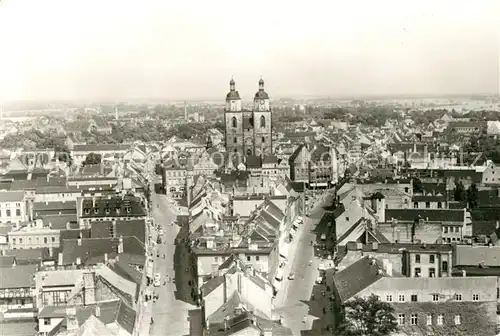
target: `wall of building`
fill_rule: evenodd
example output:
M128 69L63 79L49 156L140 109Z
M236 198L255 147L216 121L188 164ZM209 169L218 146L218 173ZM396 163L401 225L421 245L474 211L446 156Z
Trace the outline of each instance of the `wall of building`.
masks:
M12 223L17 225L26 221L27 221L27 217L26 204L23 200L18 202L0 202L0 223Z
M58 230L30 228L25 231L13 231L8 233L9 247L11 249L26 249L45 248L49 247L54 248L59 247L60 243L60 231Z
M60 193L48 193L38 194L40 193L35 194L35 202L56 202L75 201L78 199L77 198L82 196L81 192L64 192Z

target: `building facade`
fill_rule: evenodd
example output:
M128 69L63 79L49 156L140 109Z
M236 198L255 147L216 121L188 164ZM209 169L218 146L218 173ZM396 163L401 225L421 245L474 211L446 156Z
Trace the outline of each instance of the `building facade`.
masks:
M226 104L224 116L225 120L225 144L227 152L238 153L242 158L250 155L263 156L272 154L272 116L269 96L264 89L264 82L262 78L259 82L259 91L254 95L253 110L246 110L242 108L242 103L239 93L235 88L235 80L230 80L230 90L226 97Z

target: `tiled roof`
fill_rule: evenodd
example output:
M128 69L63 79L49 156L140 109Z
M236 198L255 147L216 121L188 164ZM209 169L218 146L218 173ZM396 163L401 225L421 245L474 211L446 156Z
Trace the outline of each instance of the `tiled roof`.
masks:
M76 212L76 202L74 201L66 201L62 202L59 201L55 202L34 202L33 205L33 211L36 212L41 212L51 210L73 210L73 208Z
M37 283L42 287L48 287L69 286L73 286L82 279L83 275L83 270L74 269L72 270L60 270L39 272L37 275Z
M14 265L15 261L15 257L13 256L0 256L0 268L12 267Z
M496 230L496 220L484 220L486 221L478 220L473 220L472 225L472 235L475 236L484 235L488 236L495 232Z
M4 251L4 255L9 256L15 256L17 261L19 262L25 260L23 261L28 261L39 262L50 255L49 254L48 248L38 248L36 249L18 249L6 250Z
M17 265L10 268L6 268L0 269L0 289L21 288L31 288L34 284L34 276L37 270L38 266L36 265Z
M227 301L222 305L214 312L210 316L206 316L211 323L223 323L225 318L231 315L235 310L235 308L238 308L242 302L242 300L238 292L234 291Z
M100 315L96 317L105 324L109 324L115 322L117 314L117 311L120 305L121 300L113 300L115 301L102 302L94 304L87 306L76 306L76 315L79 325L82 325L91 316L95 316L97 308L98 306Z
M127 144L100 144L88 145L84 145L76 144L78 145L74 145L73 151L76 152L90 152L111 151L125 151L129 149L131 145Z
M130 195L122 196L111 196L89 197L84 197L82 201L82 208L81 217L85 218L100 217L136 217L145 216L145 212L140 199ZM89 213L85 213L87 209Z
M246 157L246 167L249 169L257 169L262 167L262 159L258 156L251 155Z
M432 291L433 289L438 290L446 289L446 291L450 293L454 292L459 293L465 290L470 290L474 288L496 288L497 284L497 278L492 276L490 277L410 277L383 277L376 285L378 290L382 292L413 290L415 293ZM488 295L495 298L496 302L496 293Z
M266 155L268 156L264 156L262 160L262 164L278 164L279 162L278 158L274 155Z
M142 281L143 273L138 271L135 267L131 266L128 262L123 260L120 256L116 261L109 266L113 271L122 277L137 284L138 285L140 285ZM144 265L144 261L143 263L140 265Z
M478 221L493 221L500 220L500 207L494 207L490 208L480 208L472 209L471 212L471 218L473 222Z
M86 263L90 258L99 257L103 258L105 254L118 253L119 238L90 238L88 239L81 239L81 245L78 244L78 239L66 239L62 240L63 265L69 265L75 263L79 257L82 263ZM123 252L135 254L144 254L144 248L138 240L134 237L123 237Z
M454 258L454 266L476 266L483 262L485 267L500 267L500 246L478 246L460 245L456 245L455 249Z
M208 295L222 284L225 282L225 276L218 276L209 280L200 287L203 297L209 296Z
M38 316L38 318L65 318L66 316L66 308L70 308L67 306L45 306L39 311Z
M302 150L305 146L304 144L301 144L293 153L289 158L289 163L295 162L296 158L298 157Z
M134 329L136 317L136 313L133 308L128 305L123 301L121 301L117 314L116 319L117 324L118 324L130 334L132 334Z
M51 215L42 215L38 217L43 220L42 221L44 225L49 226L53 229L59 230L63 230L68 229L68 225L70 225L70 228L72 223L77 223L77 219L76 212L75 214L71 214Z
M367 256L357 261L345 269L335 274L333 278L336 289L341 300L342 303L351 298L369 286L383 278L385 276L379 272L382 268L377 260Z
M432 222L463 222L465 215L463 210L437 209L420 209L417 208L413 209L385 209L385 219L388 223L393 218L402 221L413 221L420 217L425 220Z
M24 199L24 192L20 191L0 191L0 203L5 202L22 202Z
M423 195L416 195L412 197L412 201L415 202L445 202L447 199L447 197L443 195L440 196L436 195L429 195L431 196Z

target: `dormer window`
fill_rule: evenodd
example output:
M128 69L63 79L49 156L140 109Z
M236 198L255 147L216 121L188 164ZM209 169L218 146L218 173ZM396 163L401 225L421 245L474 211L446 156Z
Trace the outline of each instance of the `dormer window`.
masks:
M94 214L98 214L99 210L98 208L94 208Z
M121 209L118 207L116 209L116 213L119 214Z
M127 207L126 209L127 213L130 213L131 211L131 207Z
M85 210L84 208L84 212L87 216L90 212L90 209L86 208Z
M110 209L109 208L105 208L105 213L107 216L110 212Z

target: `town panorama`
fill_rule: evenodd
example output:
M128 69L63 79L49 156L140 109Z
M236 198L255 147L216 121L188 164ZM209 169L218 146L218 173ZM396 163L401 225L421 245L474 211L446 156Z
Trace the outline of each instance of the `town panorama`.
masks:
M10 65L0 62L0 336L428 336L500 336L500 95L493 89L483 94L486 81L483 71L459 77L458 58L473 49L476 56L484 52L465 46L445 63L413 69L417 35L409 31L435 17L441 28L448 24L443 13L406 18L403 33L374 33L386 26L396 26L397 9L377 5L365 13L341 8L314 12L305 4L292 15L293 2L280 10L251 2L257 19L263 12L275 12L270 18L254 20L251 34L244 15L234 20L235 3L223 10L217 3L193 6L184 15L170 7L144 13L148 0L127 15L130 4L86 1L70 21L54 14L49 0L22 12L33 17L8 20L1 11L12 12L23 1L0 1L0 38L20 32L0 54ZM430 54L454 55L453 40L441 38L442 52L421 51L418 63L431 62ZM27 43L18 22L45 32ZM389 63L372 55L394 43ZM62 42L53 40L67 30L73 35ZM20 66L32 55L39 66ZM222 36L215 27L218 20L226 22ZM29 42L34 44L24 52L13 53ZM200 29L193 22L210 18ZM326 55L329 38L335 52ZM40 77L28 81L28 69ZM424 38L430 40L442 33L435 31ZM80 61L79 80L72 78ZM453 76L442 71L454 65ZM446 13L462 5L451 3ZM70 17L70 8L57 7ZM470 33L478 44L481 34ZM119 49L121 39L130 49ZM148 94L159 99L137 99ZM244 52L234 46L248 44ZM372 45L375 35L385 36ZM45 47L34 45L39 38Z

